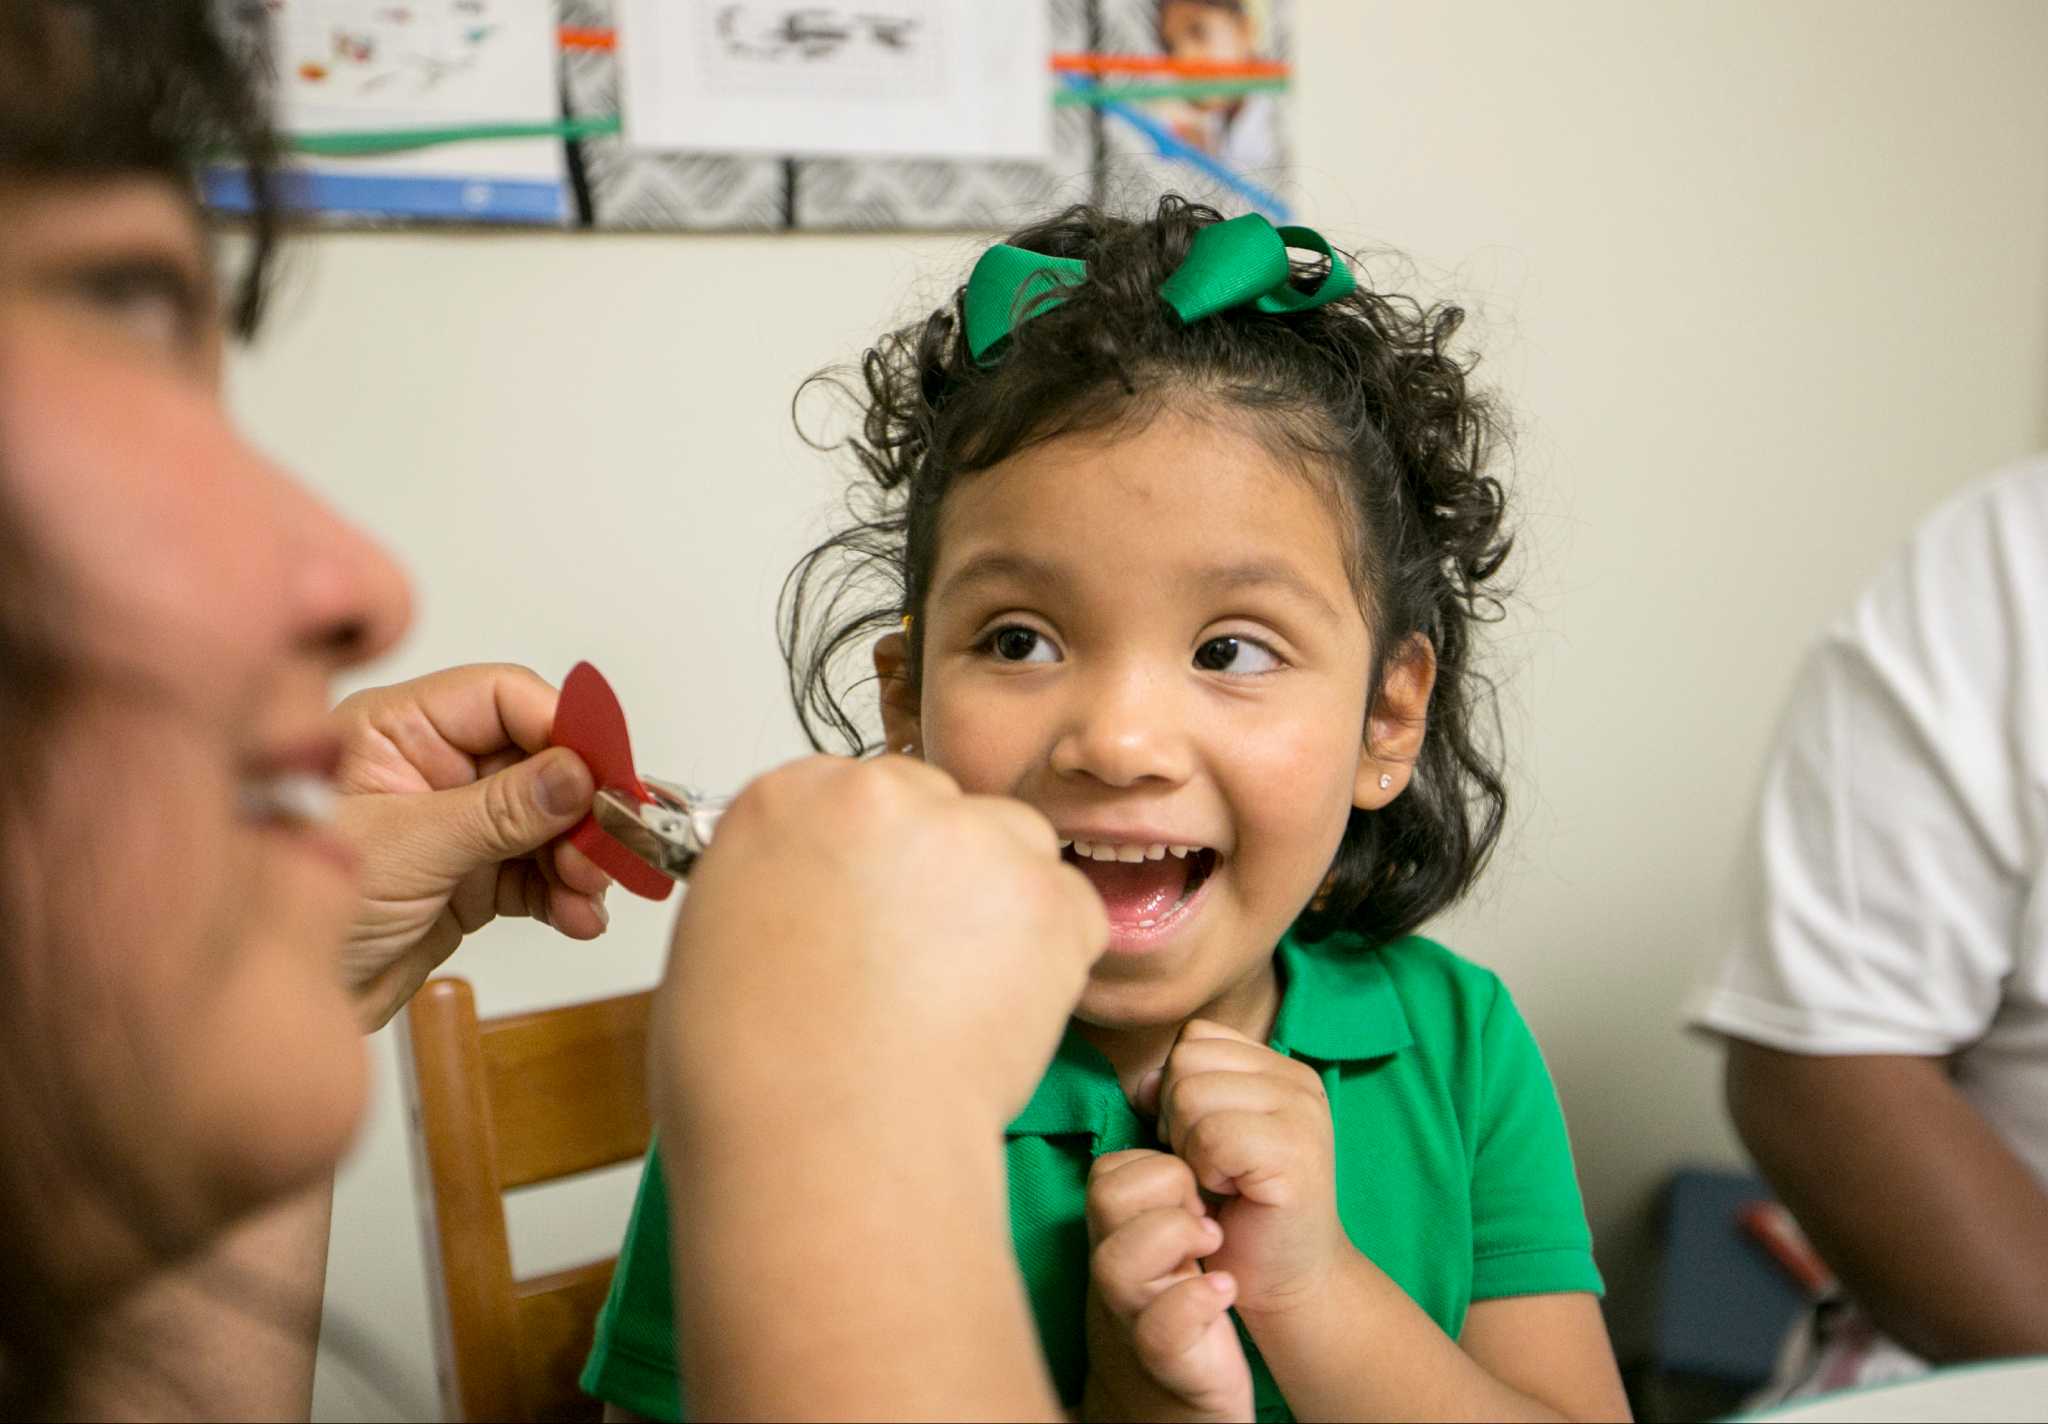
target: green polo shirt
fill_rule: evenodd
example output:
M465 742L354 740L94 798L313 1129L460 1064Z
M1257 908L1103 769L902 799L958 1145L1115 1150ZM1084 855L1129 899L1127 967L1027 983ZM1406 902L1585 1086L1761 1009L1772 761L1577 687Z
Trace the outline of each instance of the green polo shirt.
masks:
M1474 1300L1557 1292L1601 1292L1562 1113L1536 1043L1497 976L1417 936L1372 951L1348 935L1305 947L1288 936L1277 949L1282 997L1270 1044L1319 1070L1332 1108L1338 1213L1352 1241L1455 1339ZM1012 1236L1051 1373L1065 1405L1080 1403L1087 1367L1084 1322L1089 1257L1084 1214L1086 1179L1094 1156L1131 1147L1158 1145L1147 1123L1130 1108L1106 1059L1071 1030L1029 1103L1006 1131ZM643 1415L678 1420L682 1405L674 1353L665 1188L652 1151L581 1385L591 1394ZM1292 1414L1243 1329L1260 1420L1288 1420Z

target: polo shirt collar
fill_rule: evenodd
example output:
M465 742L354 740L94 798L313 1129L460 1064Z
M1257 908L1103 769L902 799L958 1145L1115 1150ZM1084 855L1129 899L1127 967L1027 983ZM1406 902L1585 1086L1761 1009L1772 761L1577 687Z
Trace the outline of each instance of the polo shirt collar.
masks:
M1151 1144L1134 1110L1125 1099L1113 1067L1105 1057L1070 1024L1054 1058L1026 1106L1007 1128L1008 1137L1090 1136L1095 1155Z
M1407 1017L1378 953L1364 949L1356 937L1340 934L1311 948L1299 944L1290 931L1278 948L1283 998L1276 1018L1271 1045L1291 1056L1327 1062L1359 1061L1388 1056L1412 1044ZM1006 1130L1011 1138L1088 1134L1097 1154L1150 1144L1107 1059L1071 1026L1031 1099Z
M1395 1054L1413 1042L1409 1022L1378 950L1367 949L1356 936L1342 932L1311 947L1300 944L1291 931L1279 945L1278 954L1284 989L1272 1036L1273 1046L1291 1056L1333 1062L1369 1060Z

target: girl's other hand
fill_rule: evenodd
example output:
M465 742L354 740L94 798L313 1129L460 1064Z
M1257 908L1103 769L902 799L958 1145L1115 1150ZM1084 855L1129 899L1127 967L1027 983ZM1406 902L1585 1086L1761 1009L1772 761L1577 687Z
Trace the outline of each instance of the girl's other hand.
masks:
M1236 1296L1236 1284L1227 1274L1203 1272L1200 1259L1220 1246L1224 1233L1205 1208L1187 1164L1165 1153L1143 1149L1106 1154L1092 1165L1087 1196L1087 1219L1091 1248L1091 1286L1086 1316L1090 1366L1081 1415L1090 1420L1250 1420L1253 1400L1249 1369L1228 1312Z
M1161 1071L1140 1083L1137 1107L1158 1113L1160 1137L1185 1164L1202 1190L1216 1199L1223 1244L1206 1262L1211 1270L1229 1271L1238 1281L1237 1308L1256 1335L1257 1319L1302 1305L1314 1309L1328 1276L1355 1253L1338 1215L1335 1199L1333 1131L1327 1094L1316 1070L1220 1024L1195 1019L1184 1026Z

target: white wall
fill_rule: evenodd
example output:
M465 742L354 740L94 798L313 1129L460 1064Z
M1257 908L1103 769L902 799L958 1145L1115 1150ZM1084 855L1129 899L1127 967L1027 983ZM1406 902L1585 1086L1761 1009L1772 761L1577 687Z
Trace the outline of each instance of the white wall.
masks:
M1625 1343L1641 1336L1643 1208L1658 1177L1679 1159L1733 1160L1709 1052L1679 1037L1678 1002L1703 960L1775 708L1804 642L1927 508L1969 476L2048 441L2048 8L2032 4L1736 3L1410 6L1299 0L1298 190L1304 217L1342 242L1406 250L1425 291L1468 299L1485 366L1518 411L1523 597L1498 638L1514 746L1515 828L1481 896L1438 932L1507 976L1544 1042L1565 1099ZM799 749L770 629L780 574L817 528L837 480L788 430L795 383L958 277L979 242L962 238L341 235L308 243L269 339L235 369L235 401L261 439L397 547L417 575L423 616L388 676L476 658L518 658L554 676L588 655L618 684L649 767L721 785ZM321 1416L427 1415L435 1408L423 1284L390 1042L378 1041L380 1104L339 1192ZM458 954L487 1012L596 996L653 980L668 914L626 902L607 941L574 947L517 924ZM515 1203L515 1249L524 1270L611 1250L624 1215L629 1173Z

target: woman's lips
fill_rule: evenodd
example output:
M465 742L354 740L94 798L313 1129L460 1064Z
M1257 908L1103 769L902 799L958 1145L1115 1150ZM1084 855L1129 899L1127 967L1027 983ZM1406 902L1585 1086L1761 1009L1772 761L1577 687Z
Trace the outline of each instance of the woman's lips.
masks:
M335 819L336 794L330 782L322 775L296 771L244 779L238 790L243 818L259 822L300 827L323 827L331 825Z
M257 826L258 833L273 838L292 853L306 855L319 860L353 881L358 873L359 859L353 847L330 830L265 821Z
M294 852L311 855L353 878L358 859L352 847L334 832L338 797L331 779L340 757L340 744L330 737L316 736L277 746L253 759L237 788L238 808L242 821L268 836L273 836Z

